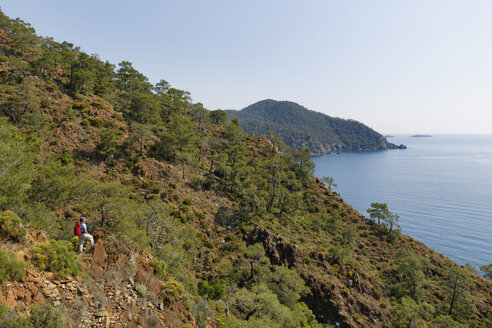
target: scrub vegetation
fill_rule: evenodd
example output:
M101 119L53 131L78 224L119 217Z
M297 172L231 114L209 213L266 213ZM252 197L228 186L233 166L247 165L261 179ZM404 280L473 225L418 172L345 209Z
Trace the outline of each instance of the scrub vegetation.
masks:
M245 134L239 120L229 119L223 110L208 111L186 91L176 89L164 80L153 84L127 60L115 65L83 52L73 44L38 36L30 25L19 19L11 19L0 12L0 234L3 246L26 239L27 225L47 232L50 241L35 246L30 265L53 272L60 277L79 274L81 269L71 244L73 224L81 215L89 218L89 229L103 228L114 236L105 240L108 252L121 253L126 249L144 249L153 256L151 267L156 277L164 281L160 294L168 306L179 300L192 314L198 327L344 327L491 327L492 284L468 266L459 266L399 232L396 214L390 212L384 204L374 203L368 219L345 203L331 188L335 183L327 177L328 187L312 175L314 167L307 149L293 150L273 134L269 139ZM60 327L61 316L50 307L33 308L31 318L21 318L1 305L0 325L19 322L28 328L43 318L46 327ZM2 249L0 280L22 279L24 266ZM139 298L151 292L144 286L138 286Z

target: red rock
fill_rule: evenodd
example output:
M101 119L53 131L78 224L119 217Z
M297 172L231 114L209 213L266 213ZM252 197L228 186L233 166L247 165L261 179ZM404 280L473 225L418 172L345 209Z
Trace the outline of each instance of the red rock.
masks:
M29 305L31 304L32 298L32 293L28 290L26 290L25 293L25 298L24 296L25 302L28 306Z
M27 291L28 290L29 290L31 294L35 295L36 294L37 294L39 289L37 288L33 282L30 282L26 284Z
M93 255L93 259L95 263L99 265L104 267L105 265L106 260L107 256L105 249L103 240L99 239L95 245Z
M19 288L16 292L16 299L19 300L25 298L25 294L26 295L24 291L20 289Z
M12 289L10 289L7 293L5 304L8 308L12 307L16 305L17 305L16 299L16 295Z
M52 272L45 272L46 277L50 280L53 280L55 278L55 274Z
M27 269L26 272L24 279L24 282L31 282L36 284L40 284L40 282L41 282L39 273L34 270L30 269Z
M33 302L37 304L43 303L45 299L44 298L44 297L42 293L38 291L35 295L34 293Z

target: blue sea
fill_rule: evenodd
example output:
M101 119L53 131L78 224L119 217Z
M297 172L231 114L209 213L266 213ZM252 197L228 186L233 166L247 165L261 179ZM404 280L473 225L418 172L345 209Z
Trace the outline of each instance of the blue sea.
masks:
M365 216L371 202L380 202L387 203L390 211L399 214L402 233L409 235L460 264L469 263L477 268L481 265L492 263L492 136L462 135L437 135L430 137L395 136L387 139L394 144L404 144L409 148L404 150L365 151L332 153L324 156L316 156L311 159L315 164L315 175L320 178L324 176L333 177L337 186L334 190L340 193L343 199Z

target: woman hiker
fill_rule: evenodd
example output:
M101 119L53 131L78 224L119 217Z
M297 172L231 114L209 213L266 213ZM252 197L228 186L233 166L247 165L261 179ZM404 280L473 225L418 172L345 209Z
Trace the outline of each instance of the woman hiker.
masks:
M86 222L86 218L85 217L81 217L80 219L80 223L75 226L76 235L78 235L79 239L79 253L80 255L83 251L84 244L86 240L89 240L91 244L91 248L95 247L94 246L94 241L93 236L88 233Z

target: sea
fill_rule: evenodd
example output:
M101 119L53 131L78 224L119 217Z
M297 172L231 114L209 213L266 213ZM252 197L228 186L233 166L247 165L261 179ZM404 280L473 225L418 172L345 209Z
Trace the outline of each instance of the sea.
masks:
M390 211L399 215L402 233L409 235L460 264L468 263L478 269L479 266L492 263L492 135L434 135L430 137L417 137L397 135L388 139L391 143L407 145L407 149L371 151L345 151L322 156L313 156L312 160L315 164L315 176L321 178L325 176L332 177L337 186L334 190L339 193L344 200L368 218L367 210L372 202L387 203Z

